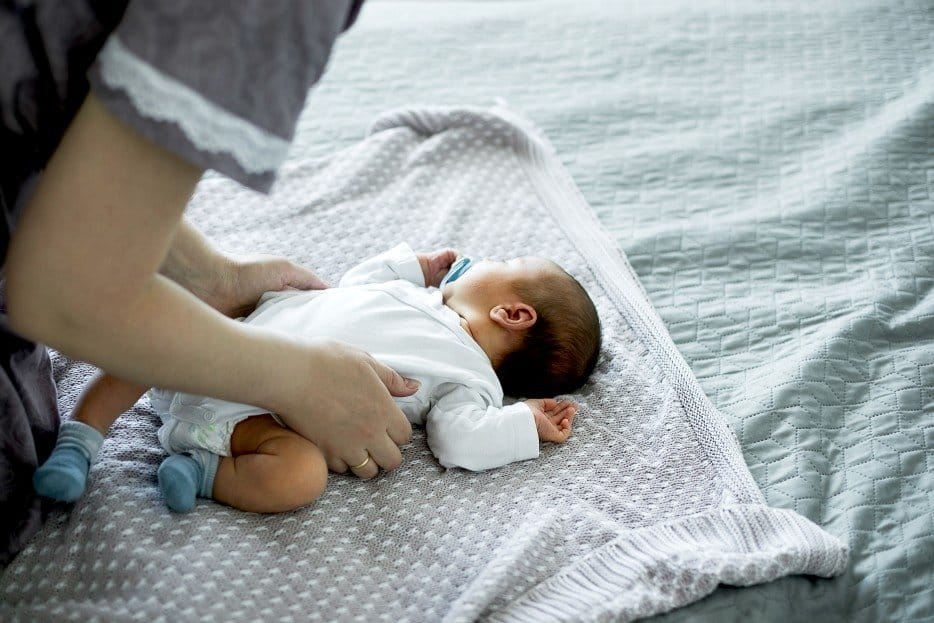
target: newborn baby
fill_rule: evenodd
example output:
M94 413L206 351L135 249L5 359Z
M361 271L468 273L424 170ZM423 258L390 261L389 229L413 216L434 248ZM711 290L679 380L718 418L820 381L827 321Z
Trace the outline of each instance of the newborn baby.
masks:
M244 322L302 337L327 337L355 345L421 386L415 395L394 399L412 424L425 425L429 447L442 465L480 471L539 456L539 441L564 442L569 435L577 406L552 397L578 388L593 370L600 347L600 324L593 302L577 281L551 261L533 256L500 261L459 259L451 249L418 255L404 243L349 270L335 289L267 292ZM210 498L247 511L276 512L300 507L317 499L326 487L327 465L316 445L282 425L263 408L155 388L150 393L152 405L163 421L158 438L171 454L159 468L159 482L169 508L182 513L193 508L197 496ZM102 392L87 391L72 422L65 422L54 454L38 472L35 481L38 493L59 499L78 498L89 466L100 445L73 442L91 428L81 423L83 411L93 410L87 402ZM58 463L69 455L79 465L80 491L63 496ZM515 396L539 397L503 407L503 392ZM350 469L361 470L371 461L368 455ZM105 375L94 383L116 382Z

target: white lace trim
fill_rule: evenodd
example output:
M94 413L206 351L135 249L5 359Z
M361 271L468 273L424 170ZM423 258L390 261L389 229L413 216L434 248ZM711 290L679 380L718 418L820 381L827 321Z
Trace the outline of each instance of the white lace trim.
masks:
M102 79L110 87L125 92L141 115L158 121L175 123L198 150L214 153L222 152L230 154L247 173L257 174L275 170L286 156L289 143L231 113L211 102L192 89L168 76L135 55L120 42L116 35L111 35L98 57Z

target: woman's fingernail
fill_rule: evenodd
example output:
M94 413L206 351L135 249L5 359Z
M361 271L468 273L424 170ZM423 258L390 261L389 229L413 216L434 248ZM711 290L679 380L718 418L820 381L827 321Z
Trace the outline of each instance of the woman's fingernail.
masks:
M420 386L420 382L416 380L405 378L405 384L406 388L410 390L417 390Z

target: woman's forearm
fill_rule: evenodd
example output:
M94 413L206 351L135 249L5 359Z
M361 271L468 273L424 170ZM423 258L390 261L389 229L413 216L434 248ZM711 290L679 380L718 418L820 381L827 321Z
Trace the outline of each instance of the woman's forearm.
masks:
M291 428L318 444L332 470L342 471L371 455L371 477L378 466L393 470L402 460L398 448L411 434L409 423L389 395L404 396L415 392L399 375L361 351L340 343L319 343L315 346L231 320L158 271L168 263L171 273L176 234L191 234L178 224L201 171L120 124L90 95L66 132L23 213L12 238L5 265L8 317L13 330L138 385L154 385L251 404L279 413ZM261 275L273 274L280 287L324 287L313 273L274 263L253 271L247 288L239 278L228 314L255 300L270 281Z
M9 317L14 330L138 384L161 385L249 402L266 402L253 387L270 385L258 363L270 361L276 339L240 327L158 272L166 263L175 267L184 263L171 255L181 249L191 254L209 253L180 219L201 171L120 124L90 95L57 148L14 232L5 266Z
M201 232L186 218L182 218L176 229L168 252L159 270L160 274L181 285L216 309L220 307L217 298L234 284L221 282L233 276L234 272L229 258L218 250L205 235Z
M152 280L137 293L109 303L93 315L71 318L70 323L44 327L47 343L69 356L90 362L125 380L144 385L165 387L260 406L275 411L285 407L276 400L289 393L279 382L288 383L277 370L291 358L308 358L308 354L294 340L228 319L165 277L153 274Z

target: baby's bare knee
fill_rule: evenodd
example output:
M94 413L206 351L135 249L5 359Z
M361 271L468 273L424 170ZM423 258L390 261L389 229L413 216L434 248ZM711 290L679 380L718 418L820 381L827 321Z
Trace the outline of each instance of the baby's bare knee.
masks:
M283 439L280 451L287 460L288 470L283 473L270 476L266 484L272 497L277 501L278 512L292 510L312 503L322 495L326 487L328 471L327 465L322 453L313 443L297 436L293 439Z

